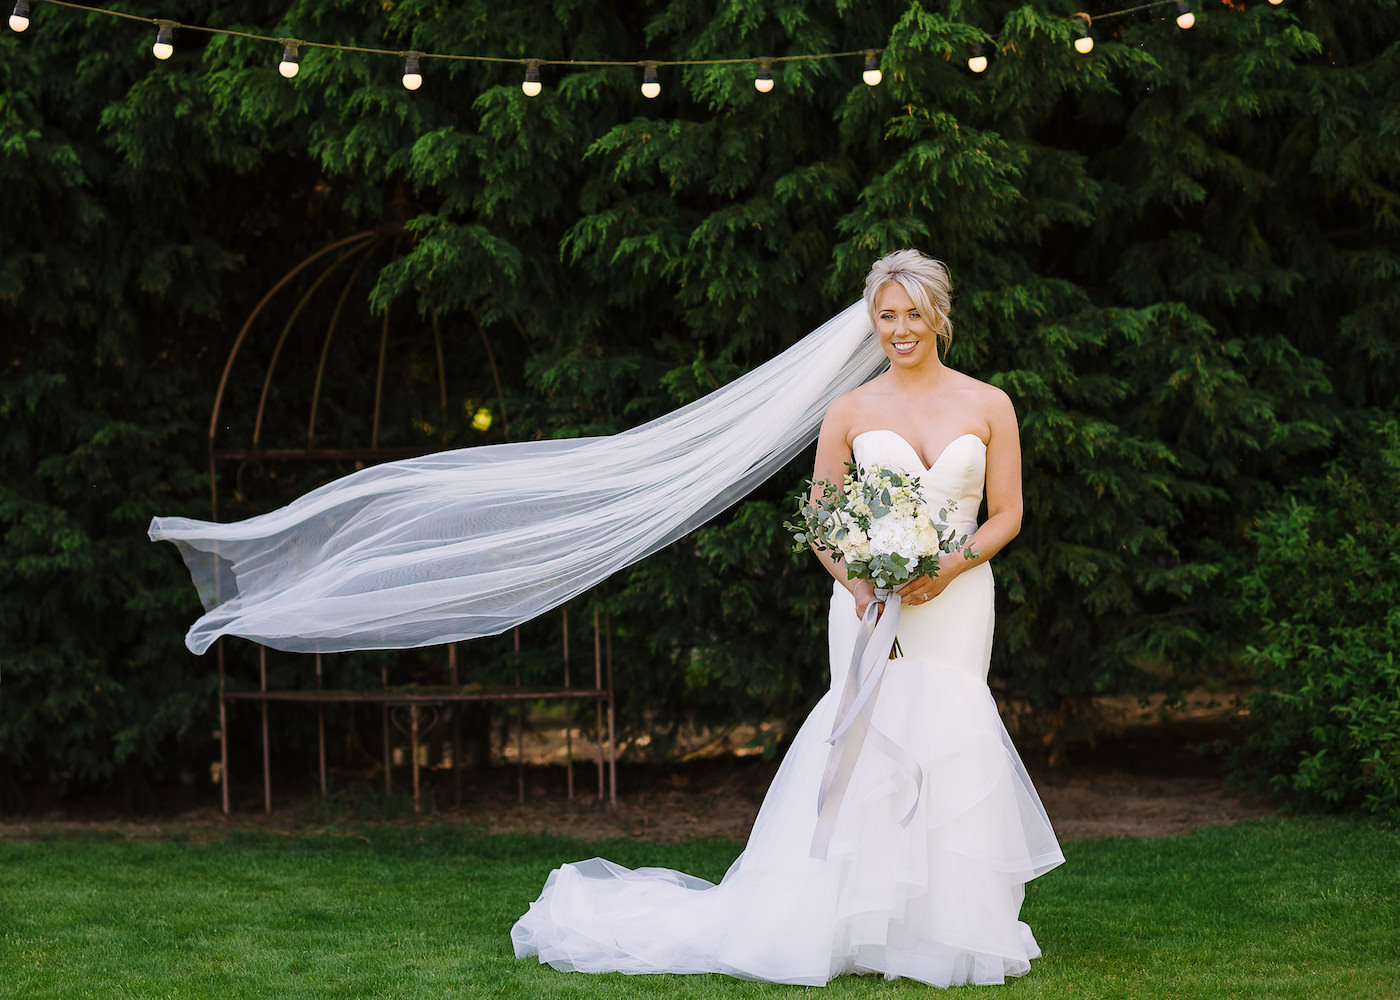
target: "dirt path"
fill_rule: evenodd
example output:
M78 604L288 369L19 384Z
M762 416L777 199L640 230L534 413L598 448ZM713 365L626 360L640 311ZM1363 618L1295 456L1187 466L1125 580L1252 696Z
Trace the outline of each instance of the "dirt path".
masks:
M1219 719L1179 718L1170 723L1130 726L1114 736L1072 749L1065 764L1055 767L1031 757L1026 763L1058 835L1067 840L1109 836L1160 837L1271 814L1276 805L1244 797L1225 785L1217 762L1196 749L1220 734ZM635 837L665 842L705 835L745 840L777 763L730 757L666 768L632 769L623 772L616 815L597 807L595 769L577 768L578 796L569 803L557 781L528 771L526 805L519 804L516 787L477 788L477 797L464 811L473 821L493 831L568 832L582 838Z
M751 756L726 755L672 765L620 766L618 808L612 813L597 802L597 770L590 765L575 766L575 798L567 798L563 767L528 767L525 773L525 803L520 804L518 769L504 765L464 775L462 805L458 808L450 774L437 774L426 798L426 816L385 820L389 822L463 822L491 832L547 833L584 839L637 838L663 842L706 836L744 841L778 763ZM1270 814L1276 809L1272 803L1245 799L1225 786L1217 761L1198 750L1224 732L1225 711L1214 706L1174 716L1167 721L1141 720L1131 710L1114 727L1117 733L1089 744L1071 745L1057 767L1028 753L1026 762L1058 834L1067 840L1109 836L1160 837ZM290 830L360 822L373 815L376 799L353 802L328 813L313 796L302 794L277 805L271 817L262 815L259 789L246 781L232 817L219 813L214 788L200 789L202 804L150 819L121 819L97 808L68 808L65 812L0 821L0 837L27 837L87 829L140 838L170 834L199 838L234 829Z

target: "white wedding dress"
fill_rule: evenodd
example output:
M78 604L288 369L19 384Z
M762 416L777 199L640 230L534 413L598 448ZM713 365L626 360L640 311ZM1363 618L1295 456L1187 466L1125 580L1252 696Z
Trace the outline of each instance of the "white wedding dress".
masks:
M800 728L762 805L746 848L718 885L676 871L648 868L632 871L597 857L552 871L539 898L511 930L515 952L569 972L720 973L756 980L819 986L846 972L912 978L937 986L998 983L1025 972L1040 952L1028 926L1018 919L1026 882L1064 862L1047 816L997 713L986 682L993 631L993 576L985 563L959 576L933 602L903 608L897 631L902 655L889 662L876 693L870 731L883 733L918 763L913 772L866 738L837 812L824 860L812 856L819 792L831 747L827 745L861 625L849 592L835 585L830 624L832 687ZM927 469L911 445L893 431L875 429L855 438L855 456L860 465L884 464L919 475L924 496L937 508L954 499L953 527L971 533L984 490L985 445L973 434L957 437Z

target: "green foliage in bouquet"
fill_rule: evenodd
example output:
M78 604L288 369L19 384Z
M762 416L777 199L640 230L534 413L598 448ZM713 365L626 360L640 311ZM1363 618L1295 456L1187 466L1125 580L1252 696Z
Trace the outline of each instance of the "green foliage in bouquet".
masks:
M1241 609L1257 616L1248 658L1258 672L1258 686L1248 701L1253 728L1232 754L1236 773L1262 787L1291 794L1305 809L1358 810L1400 819L1400 527L1394 518L1400 507L1400 420L1379 421L1320 477L1305 481L1262 517L1252 537L1256 558L1241 580Z

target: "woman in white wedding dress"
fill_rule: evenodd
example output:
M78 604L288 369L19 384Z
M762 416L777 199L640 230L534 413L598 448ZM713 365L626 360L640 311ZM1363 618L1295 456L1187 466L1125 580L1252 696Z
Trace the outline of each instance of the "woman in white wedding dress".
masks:
M970 536L965 552L943 557L937 576L912 580L887 606L898 613L899 654L872 685L871 710L830 747L827 738L849 707L847 676L875 591L821 551L817 555L835 580L830 619L831 686L795 737L759 812L746 849L718 885L667 869L628 870L598 857L551 872L539 898L511 930L515 951L565 971L639 973L720 973L767 981L821 986L844 972L915 978L936 986L997 983L1024 973L1040 952L1028 926L1018 919L1026 882L1064 862L1049 821L997 713L986 682L993 630L993 579L988 560L1018 533L1021 517L1020 451L1015 416L1006 394L943 365L938 348L951 337L949 284L942 265L910 249L878 260L866 280L865 301L889 370L831 403L820 430L814 479L840 483L846 461L892 466L918 476L925 497L936 509L953 501L949 524ZM984 499L988 516L979 526L975 518Z

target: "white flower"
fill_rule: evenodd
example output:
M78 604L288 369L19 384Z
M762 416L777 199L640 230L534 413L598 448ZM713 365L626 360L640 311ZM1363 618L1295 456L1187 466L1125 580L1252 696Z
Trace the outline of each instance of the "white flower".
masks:
M919 556L935 554L939 552L941 539L936 525L931 518L919 517L915 523L915 541L916 551Z
M839 550L847 561L865 561L869 559L872 553L870 542L865 532L858 527L854 527L837 543Z

